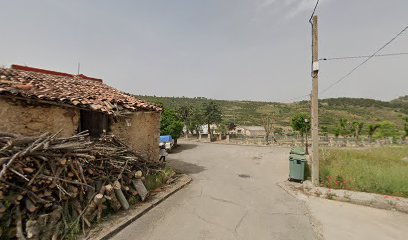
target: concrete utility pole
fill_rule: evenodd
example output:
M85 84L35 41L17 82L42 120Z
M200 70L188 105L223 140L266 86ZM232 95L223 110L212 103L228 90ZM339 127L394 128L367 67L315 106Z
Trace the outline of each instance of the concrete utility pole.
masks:
M312 52L313 61L312 78L313 82L311 108L312 106L311 115L312 145L312 182L315 186L319 186L319 145L318 122L318 74L319 70L318 53L318 17L313 15L312 30L312 35L313 33L312 42L313 49Z

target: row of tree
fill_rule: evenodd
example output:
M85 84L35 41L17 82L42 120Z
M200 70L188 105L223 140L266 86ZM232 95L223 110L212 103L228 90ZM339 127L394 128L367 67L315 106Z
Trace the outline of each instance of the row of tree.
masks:
M183 128L185 128L187 132L192 134L199 133L203 125L207 125L208 131L211 135L211 124L221 124L222 120L222 112L220 106L214 102L210 101L198 106L186 105L181 106L176 109L164 108L161 118L160 131L161 129L161 135L170 135L177 140L183 133Z
M395 124L389 121L384 121L379 123L369 124L359 121L351 121L341 118L343 119L339 119L337 126L334 130L334 135L337 137L341 136L345 138L350 137L354 137L357 141L364 132L368 136L369 140L378 139L388 137L396 138L397 137L401 137L401 133L400 132ZM293 130L299 132L302 137L310 130L310 123L308 115L300 113L296 114L292 117L291 125ZM408 135L408 117L404 117L404 133L402 136L405 139ZM327 127L323 126L321 128L323 134L327 135L328 131Z
M367 134L370 141L381 138L390 137L395 138L402 136L395 124L389 121L383 121L379 123L369 124L365 128L366 124L364 122L354 121L349 121L345 119L340 119L338 125L338 126L335 130L335 136L352 137L356 138L358 140L361 135L365 132ZM407 136L405 133L403 137Z
M183 105L175 109L165 108L162 114L160 127L161 135L171 135L174 139L178 139L183 133L183 129L192 134L199 134L203 125L207 125L208 133L212 134L211 125L215 123L218 127L218 132L226 133L235 127L235 123L223 123L222 112L220 106L211 100L210 102L205 102L200 105ZM369 124L359 121L350 121L343 118L339 120L336 128L330 131L337 137L341 136L345 138L348 137L353 137L358 140L363 133L368 136L369 140L387 137L400 137L401 135L395 124L389 121L385 121L373 124ZM301 113L296 113L291 120L291 126L294 131L298 132L302 137L311 130L309 114ZM261 123L265 130L265 138L268 144L271 134L276 134L283 131L282 128L278 129L274 128L274 123L273 114L263 116ZM408 117L404 117L404 133L401 137L408 138ZM329 132L326 126L321 126L321 132L326 135Z

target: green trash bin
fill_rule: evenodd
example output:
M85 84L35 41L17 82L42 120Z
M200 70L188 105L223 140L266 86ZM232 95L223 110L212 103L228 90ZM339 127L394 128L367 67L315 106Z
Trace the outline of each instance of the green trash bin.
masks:
M290 154L302 155L305 155L305 149L302 147L293 147L292 149L291 147Z
M306 156L304 155L295 154L291 153L289 157L289 181L298 181L302 182L304 181L305 173L306 160Z

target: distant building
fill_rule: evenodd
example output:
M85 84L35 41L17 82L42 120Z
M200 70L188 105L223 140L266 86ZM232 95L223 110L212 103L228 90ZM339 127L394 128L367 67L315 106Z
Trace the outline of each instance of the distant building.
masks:
M208 134L208 126L206 123L205 125L201 125L199 128L200 134ZM218 126L215 124L211 124L210 126L210 130L213 134L217 134L217 132Z
M266 134L264 127L260 126L237 126L234 130L230 131L231 134L235 134L247 136L256 137L261 136L265 136Z
M0 131L32 136L47 132L55 133L61 130L60 135L65 137L88 129L91 137L97 138L104 132L113 134L122 140L135 151L146 156L150 160L157 160L159 156L160 115L161 108L144 102L121 92L103 83L101 79L91 78L84 75L76 75L16 65L12 65L11 68L0 68Z

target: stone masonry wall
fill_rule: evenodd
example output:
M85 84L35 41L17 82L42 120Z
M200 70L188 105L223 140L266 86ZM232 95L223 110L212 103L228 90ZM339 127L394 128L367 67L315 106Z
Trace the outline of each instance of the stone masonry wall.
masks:
M136 112L128 117L124 118L119 118L118 122L112 123L111 128L111 133L118 137L136 152L146 157L151 161L157 161L159 158L159 149L160 127L160 113L154 112Z
M78 128L80 113L78 109L68 108L45 104L31 103L21 100L16 100L0 97L0 131L21 134L31 136L35 136L45 132L55 133L62 129L62 131L59 136L64 137L74 135Z

